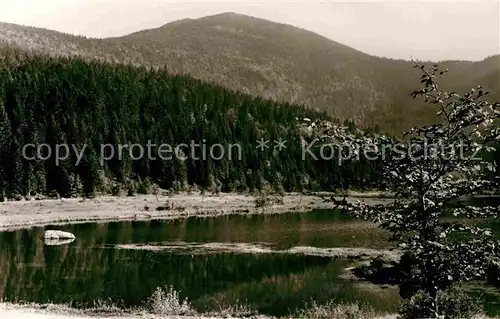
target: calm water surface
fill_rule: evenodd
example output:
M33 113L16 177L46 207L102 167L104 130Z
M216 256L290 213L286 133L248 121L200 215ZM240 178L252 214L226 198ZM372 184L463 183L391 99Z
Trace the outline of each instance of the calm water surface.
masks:
M141 305L158 286L171 285L190 301L199 312L217 309L222 305L241 303L247 304L263 313L274 315L286 315L314 299L320 303L329 300L366 302L379 309L391 311L395 310L399 299L395 289L373 291L345 276L345 268L350 266L351 261L324 257L288 254L241 252L237 249L204 251L204 245L238 244L257 245L275 250L282 250L298 246L327 247L359 247L386 248L387 234L368 223L351 221L331 211L317 211L305 214L297 213L268 216L261 215L208 218L194 218L172 221L97 223L50 227L0 233L0 298L9 301L49 302L70 304L74 306L91 306L95 300L113 301L127 307ZM59 246L46 246L40 238L46 228L73 232L78 238L70 244ZM117 249L118 245L128 245L145 244L152 246L182 246L182 250ZM197 250L191 250L191 245L198 245Z

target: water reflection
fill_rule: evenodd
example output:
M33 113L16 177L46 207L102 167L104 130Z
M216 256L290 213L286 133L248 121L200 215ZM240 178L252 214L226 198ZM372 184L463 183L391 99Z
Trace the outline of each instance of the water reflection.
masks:
M69 303L75 306L89 305L98 299L120 301L126 306L140 305L158 286L172 285L200 311L216 309L221 305L245 302L262 312L274 315L285 315L312 300L325 303L328 299L365 301L382 310L394 311L398 299L397 292L387 290L383 293L367 291L344 276L344 269L349 266L349 261L322 257L293 254L270 254L248 251L238 254L221 251L211 254L198 254L195 249L190 252L161 251L132 249L113 249L117 245L174 242L261 244L274 249L286 249L296 246L335 247L350 246L381 247L384 243L386 234L367 225L354 223L329 212L318 212L310 214L298 214L267 216L237 216L217 218L194 218L176 221L128 222L71 225L58 228L76 234L77 240L63 245L45 245L40 238L45 228L0 233L0 298L10 301L21 301Z

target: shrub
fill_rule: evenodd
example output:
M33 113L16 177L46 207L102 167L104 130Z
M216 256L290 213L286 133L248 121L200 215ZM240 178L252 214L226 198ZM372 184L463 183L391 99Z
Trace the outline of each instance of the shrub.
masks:
M137 191L137 185L135 181L131 180L127 180L126 185L127 196L135 196L135 195Z
M369 307L364 305L360 305L356 303L350 304L341 304L331 301L323 305L318 305L315 301L308 307L298 312L298 317L302 319L356 319L375 318L376 314L374 310Z
M265 193L263 192L259 192L257 196L254 201L256 209L257 208L265 208L267 205L268 207L268 199Z
M198 186L197 184L193 184L192 186L191 184L190 191L194 193L198 193L200 191Z
M121 184L115 181L112 181L110 185L110 194L113 196L120 196L122 195L122 191Z
M369 264L363 264L358 267L354 269L354 273L358 278L362 278L376 284L384 285L387 284L400 284L401 280L401 274L400 265L395 263L386 261L382 257L378 257L372 260L371 260Z
M151 313L161 315L175 316L184 315L194 315L197 313L188 302L187 298L182 301L178 292L174 288L170 286L165 288L157 287L153 294L148 298L147 305Z
M472 318L481 313L481 308L478 302L464 292L460 291L455 287L444 292L442 291L439 292L437 301L439 312L446 314L441 318L446 319ZM428 293L420 292L408 299L402 304L399 313L401 319L410 319L431 318L435 317L435 313L430 309L433 309L433 300Z
M258 315L258 311L246 304L241 304L237 303L236 305L219 305L218 310L213 311L203 314L209 316L213 316L225 318L231 317L232 318L236 317L237 318L244 318Z
M152 192L152 184L150 179L149 178L145 178L144 180L140 182L138 188L137 187L137 192L140 194L151 194Z
M55 190L51 190L48 195L49 198L54 199L60 199L61 197L57 191Z

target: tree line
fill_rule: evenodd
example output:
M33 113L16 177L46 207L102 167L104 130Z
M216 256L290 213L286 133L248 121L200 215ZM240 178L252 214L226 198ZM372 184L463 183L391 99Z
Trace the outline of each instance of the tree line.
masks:
M1 52L0 71L0 198L7 198L56 192L62 196L129 193L149 193L155 184L161 188L182 191L195 187L216 191L237 191L242 192L267 189L276 191L333 190L340 188L371 188L380 186L378 161L361 161L341 164L335 159L318 161L308 157L304 160L301 133L297 126L297 119L330 119L326 115L301 106L265 100L199 81L187 76L172 75L166 70L155 70L124 65L115 65L75 58L60 58L27 54L8 47ZM190 144L190 140L203 144L240 145L242 158L236 159L215 159L207 156L205 160L188 153L185 161L175 156L172 160L152 159L145 156L139 158L125 154L121 159L116 155L103 162L101 156L102 145L111 144L117 149L119 145L141 144L168 145ZM59 162L53 153L42 160L37 155L35 147L25 148L27 144L38 145L45 144L53 151L58 144L72 145L68 159ZM286 140L286 149L278 152L272 142L280 139ZM257 149L256 141L262 139L271 141L267 148ZM351 132L361 132L352 122L345 122ZM83 149L87 146L81 159L75 149Z

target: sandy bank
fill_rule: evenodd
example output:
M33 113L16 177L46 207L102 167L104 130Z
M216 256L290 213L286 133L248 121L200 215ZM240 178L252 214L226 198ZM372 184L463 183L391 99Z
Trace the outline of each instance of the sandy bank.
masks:
M296 194L289 194L283 198L283 204L275 204L262 208L255 208L255 197L236 194L223 194L211 197L196 195L179 194L170 197L149 195L129 197L116 197L106 196L93 199L70 199L10 202L0 203L0 231L12 230L37 226L104 221L137 220L165 219L184 218L192 216L216 216L234 214L268 214L331 208L331 204L325 203L321 198L314 196L300 196ZM350 197L346 200L353 201L361 200L372 203L386 203L390 199L383 199ZM162 210L165 206L169 209Z
M135 314L116 316L118 315L95 315L95 316L80 314L78 310L55 305L46 307L44 306L28 306L5 303L0 303L0 318L11 319L95 319L99 318L112 319L128 318L147 319L219 319L215 317L201 317L179 316L164 316L149 314Z
M141 319L223 319L236 319L238 318L225 317L181 316L167 316L148 314L115 315L97 316L81 314L78 310L54 305L45 306L29 305L19 305L7 303L0 303L0 318L17 319L94 319L98 318L103 319L114 319L125 318L130 319L134 318ZM365 318L368 319L395 319L396 315L387 315L376 318ZM270 319L269 317L263 316L256 316L250 317L247 319ZM291 317L287 319L295 319Z
M274 249L263 244L243 243L198 243L172 242L167 245L159 244L160 245L142 244L122 244L114 245L109 248L120 249L139 250L160 251L164 251L180 253L187 253L193 255L219 253L223 252L238 253L265 254L296 254L312 256L339 258L366 258L370 259L380 257L392 261L400 260L401 254L399 250L360 248L341 247L331 248L326 248L299 246L284 250Z

